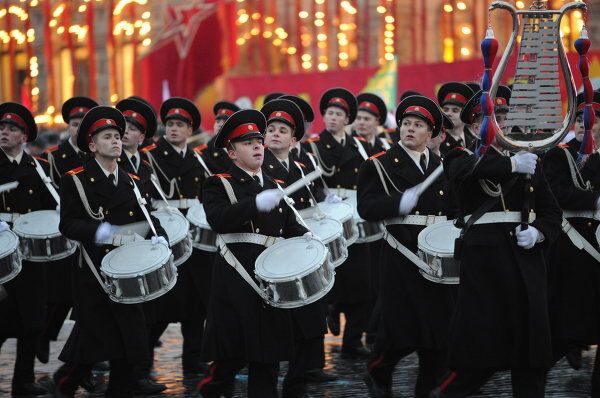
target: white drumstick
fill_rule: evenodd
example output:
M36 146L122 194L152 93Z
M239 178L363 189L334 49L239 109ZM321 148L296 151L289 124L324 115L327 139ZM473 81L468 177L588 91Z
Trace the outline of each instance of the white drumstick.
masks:
M0 184L0 193L8 191L16 188L19 184L19 182L18 181L15 181L7 183L3 184Z
M441 163L424 181L416 186L417 188L417 195L419 196L437 180L443 172L443 166Z
M284 196L288 196L294 192L305 187L305 185L311 182L320 177L321 173L322 173L320 169L317 169L291 184L283 189Z

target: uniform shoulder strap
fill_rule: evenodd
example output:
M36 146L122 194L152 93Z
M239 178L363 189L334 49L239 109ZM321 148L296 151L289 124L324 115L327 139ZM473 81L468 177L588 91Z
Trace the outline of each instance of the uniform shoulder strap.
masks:
M231 184L228 180L229 179L226 179L231 177L231 175L227 174L217 174L216 176L221 180L227 194L231 203L231 204L235 204L238 202Z

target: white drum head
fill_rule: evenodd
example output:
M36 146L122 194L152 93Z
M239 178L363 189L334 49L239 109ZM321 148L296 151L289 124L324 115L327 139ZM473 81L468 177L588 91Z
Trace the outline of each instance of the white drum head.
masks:
M349 202L332 203L320 202L318 205L319 209L328 216L337 220L343 223L347 221L353 217L354 211L353 207Z
M17 235L9 230L7 230L0 233L0 258L3 258L13 253L18 246L19 242Z
M60 217L59 213L54 210L42 210L24 214L16 220L13 227L13 231L19 236L40 239L60 236L59 227Z
M173 212L163 208L152 212L151 214L157 218L169 237L169 244L174 244L180 241L186 237L189 229L189 221L180 213Z
M279 282L293 280L305 276L321 266L326 259L328 251L324 243L315 239L308 240L303 237L296 237L281 241L263 251L258 257L255 262L255 272L262 280Z
M330 218L316 219L311 218L304 220L311 231L313 233L323 240L324 243L328 243L335 239L339 238L343 234L343 229L342 224L338 221L334 219Z
M461 230L455 227L452 220L449 220L436 223L423 229L418 236L418 248L425 251L442 255L450 256L453 254L454 250L455 239L459 237Z
M205 211L202 204L199 205L196 205L188 209L187 215L187 219L194 225L199 226L205 229L211 229L207 221Z
M171 255L171 250L166 246L162 244L153 245L150 240L145 240L126 244L117 248L106 254L102 260L101 267L101 271L106 275L116 278L124 278L140 276L159 268L165 264Z

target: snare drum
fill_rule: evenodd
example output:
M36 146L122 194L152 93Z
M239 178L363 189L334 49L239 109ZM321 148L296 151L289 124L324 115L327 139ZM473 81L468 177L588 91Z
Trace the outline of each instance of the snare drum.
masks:
M302 236L281 241L264 250L258 257L255 263L255 276L260 281L260 286L267 294L269 304L274 307L283 308L295 308L307 305L316 301L323 297L333 287L335 271L329 260L328 251L324 243L316 239L308 240Z
M202 204L190 208L187 213L187 218L191 224L191 228L190 230L192 238L192 243L193 247L204 251L215 252L219 249L216 243L217 235L214 231L212 231L207 221L205 212Z
M425 228L418 234L418 255L430 268L430 272L420 271L423 277L433 282L445 284L459 284L460 263L454 259L454 249L455 239L459 237L461 230L455 227L453 221L449 220L436 223Z
M358 235L358 230L354 221L353 216L354 211L352 205L346 202L334 203L319 202L317 207L316 206L301 210L299 212L303 219L310 218L319 218L318 216L321 211L323 213L327 216L339 221L343 227L343 235L346 240L348 246L356 242Z
M373 242L383 238L384 226L382 222L369 222L362 219L359 215L357 209L357 191L353 190L344 190L345 198L344 200L352 205L354 209L354 219L358 232L358 237L356 241L357 244Z
M329 251L330 260L333 266L337 267L343 263L348 257L348 251L345 238L343 236L343 228L340 222L331 218L318 219L310 218L305 220L306 223L310 230L325 243Z
M163 244L153 244L148 239L123 245L111 251L102 259L100 271L104 277L110 299L118 303L133 304L145 302L161 296L169 291L175 284L177 280L177 270L173 263L173 256L171 250Z
M35 262L42 262L53 261L65 258L69 256L75 252L77 248L76 242L70 240L63 236L59 231L60 215L54 210L42 210L24 214L14 222L13 230L19 238L20 248L24 260Z
M157 217L168 236L170 246L174 257L173 264L178 267L192 255L192 247L191 238L189 235L189 222L179 211L175 212L164 208L162 208L152 212L152 215Z
M19 240L16 234L9 230L0 232L0 284L3 284L15 278L22 269L22 262L21 253L19 249Z

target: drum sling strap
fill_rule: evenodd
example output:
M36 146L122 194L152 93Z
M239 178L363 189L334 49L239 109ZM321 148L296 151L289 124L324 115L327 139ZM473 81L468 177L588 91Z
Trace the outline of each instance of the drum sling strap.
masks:
M600 263L600 254L596 248L571 225L567 219L563 215L562 224L562 228L563 232L567 235L575 247L576 247L580 250L584 250L597 261Z
M360 141L357 137L352 137L357 146L359 153L363 159L363 160L367 160L369 156L367 154L363 146Z
M58 205L60 205L60 198L52 182L52 179L46 175L43 169L36 158L32 157L33 160L35 164L36 170L41 179L46 186L49 192Z

